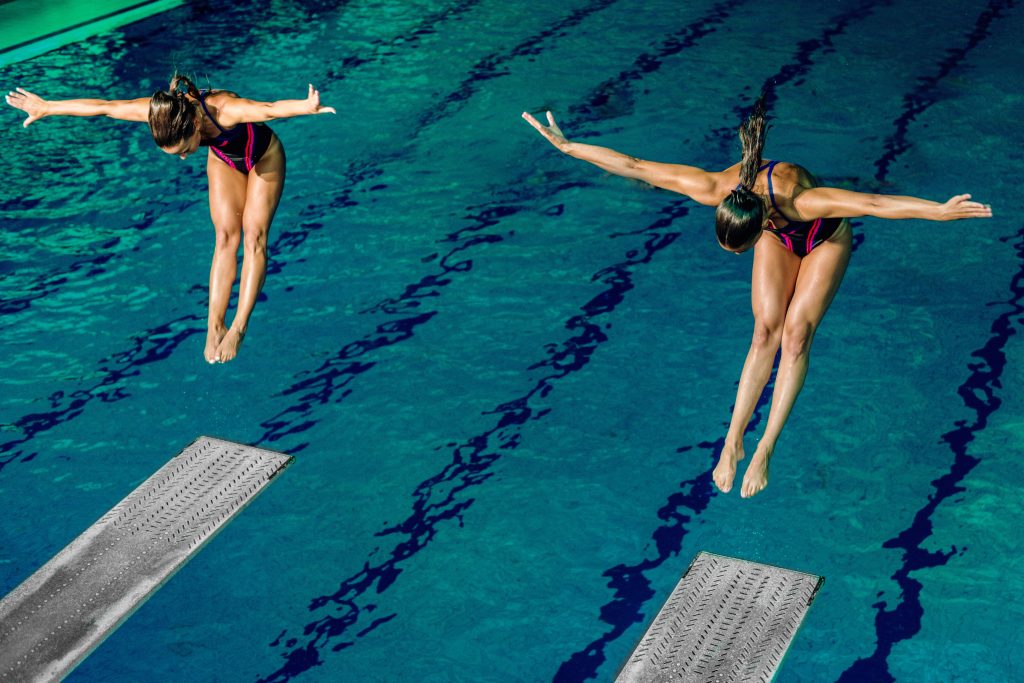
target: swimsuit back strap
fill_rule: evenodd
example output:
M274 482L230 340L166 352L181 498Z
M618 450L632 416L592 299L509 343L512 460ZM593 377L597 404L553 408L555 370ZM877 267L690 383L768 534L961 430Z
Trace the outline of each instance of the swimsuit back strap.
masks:
M769 195L771 203L774 209L779 216L785 217L781 210L777 204L775 199L772 178L774 168L778 162L773 160L768 166L768 170L767 179Z
M205 99L208 92L206 91L201 91L200 94L199 100L204 111L206 115L215 126L223 133L228 132L224 129L223 129L213 116L210 113L205 103Z

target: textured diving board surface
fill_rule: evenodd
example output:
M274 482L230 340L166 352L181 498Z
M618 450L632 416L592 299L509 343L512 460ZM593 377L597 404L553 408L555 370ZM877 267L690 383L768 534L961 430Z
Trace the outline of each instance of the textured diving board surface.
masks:
M620 672L615 683L678 681L690 683L727 682L767 682L773 678L823 579L817 576L748 561L701 552L697 556Z
M266 486L292 459L287 455L202 436L167 463L0 602L0 681L50 680L64 676L150 596Z

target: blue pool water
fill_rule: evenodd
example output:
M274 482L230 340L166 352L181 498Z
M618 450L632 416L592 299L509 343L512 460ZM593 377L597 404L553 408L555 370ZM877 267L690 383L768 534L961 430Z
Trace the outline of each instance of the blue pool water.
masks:
M0 516L0 593L4 595L200 433L293 453L297 463L79 667L70 680L609 681L695 554L702 549L820 574L827 580L783 666L779 681L1022 681L1021 481L1024 227L1018 214L1023 10L1014 0L829 2L818 13L801 3L576 1L510 4L494 0L278 2L195 3L1 70L4 87L22 86L51 98L140 96L164 86L174 67L256 99L299 97L311 81L339 114L274 123L290 158L286 190L272 230L270 274L239 359L210 367L202 359L211 232L203 162L162 155L143 126L107 120L51 119L22 130L10 108L0 131L8 172L0 204ZM858 221L856 248L846 280L815 341L809 379L776 451L769 489L751 501L716 493L710 481L750 334L749 257L730 257L715 244L708 209L560 156L519 119L520 111L554 110L567 134L643 157L720 169L737 159L736 123L764 83L774 83L767 156L803 163L832 185L942 199L964 191L994 205L994 220L951 223ZM747 446L751 452L766 415L759 408Z

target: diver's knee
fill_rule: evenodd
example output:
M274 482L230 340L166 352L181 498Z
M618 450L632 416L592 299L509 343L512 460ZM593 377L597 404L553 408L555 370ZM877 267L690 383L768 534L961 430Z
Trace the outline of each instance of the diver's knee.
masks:
M751 345L756 348L777 349L782 333L782 327L781 323L768 320L763 320L755 319L755 323L753 331Z
M233 226L229 225L214 223L216 249L232 249L237 250L241 237L241 231Z
M814 326L808 321L800 321L798 322L787 322L783 331L782 340L782 353L791 357L795 357L809 353L815 330Z
M267 235L268 231L266 229L255 228L244 230L244 248L246 253L260 253L266 256L267 250Z

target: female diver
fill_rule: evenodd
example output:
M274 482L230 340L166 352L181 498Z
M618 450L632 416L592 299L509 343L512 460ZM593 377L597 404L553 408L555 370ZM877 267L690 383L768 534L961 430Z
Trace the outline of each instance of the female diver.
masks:
M320 106L319 93L310 84L306 100L252 101L227 90L199 90L186 76L175 74L167 91L157 91L153 96L128 100L76 99L50 102L20 87L5 97L8 104L27 113L23 126L47 116L104 116L127 121L148 122L154 141L165 152L185 159L201 146L208 146L207 164L210 210L216 236L209 283L208 331L204 354L208 363L226 362L236 357L266 273L268 232L283 190L286 166L284 148L275 134L263 122L275 119L336 112L333 108ZM228 305L237 270L239 242L244 245L237 309L230 327L225 326Z
M606 148L568 141L548 111L546 127L525 111L522 116L560 151L614 174L643 181L660 188L683 194L702 204L716 207L716 231L720 247L738 254L753 248L752 297L754 328L751 345L743 366L731 421L713 478L722 493L732 489L737 462L744 458L743 436L759 397L769 379L776 354L781 351L768 422L742 480L741 497L752 497L767 486L769 462L780 434L804 382L812 339L843 278L851 254L852 238L848 218L867 216L890 219L921 219L939 221L991 217L991 207L970 200L970 194L955 195L943 204L914 197L869 194L819 186L813 175L799 165L761 158L767 126L763 94L741 127L742 161L720 172L709 172L697 167L644 161Z

